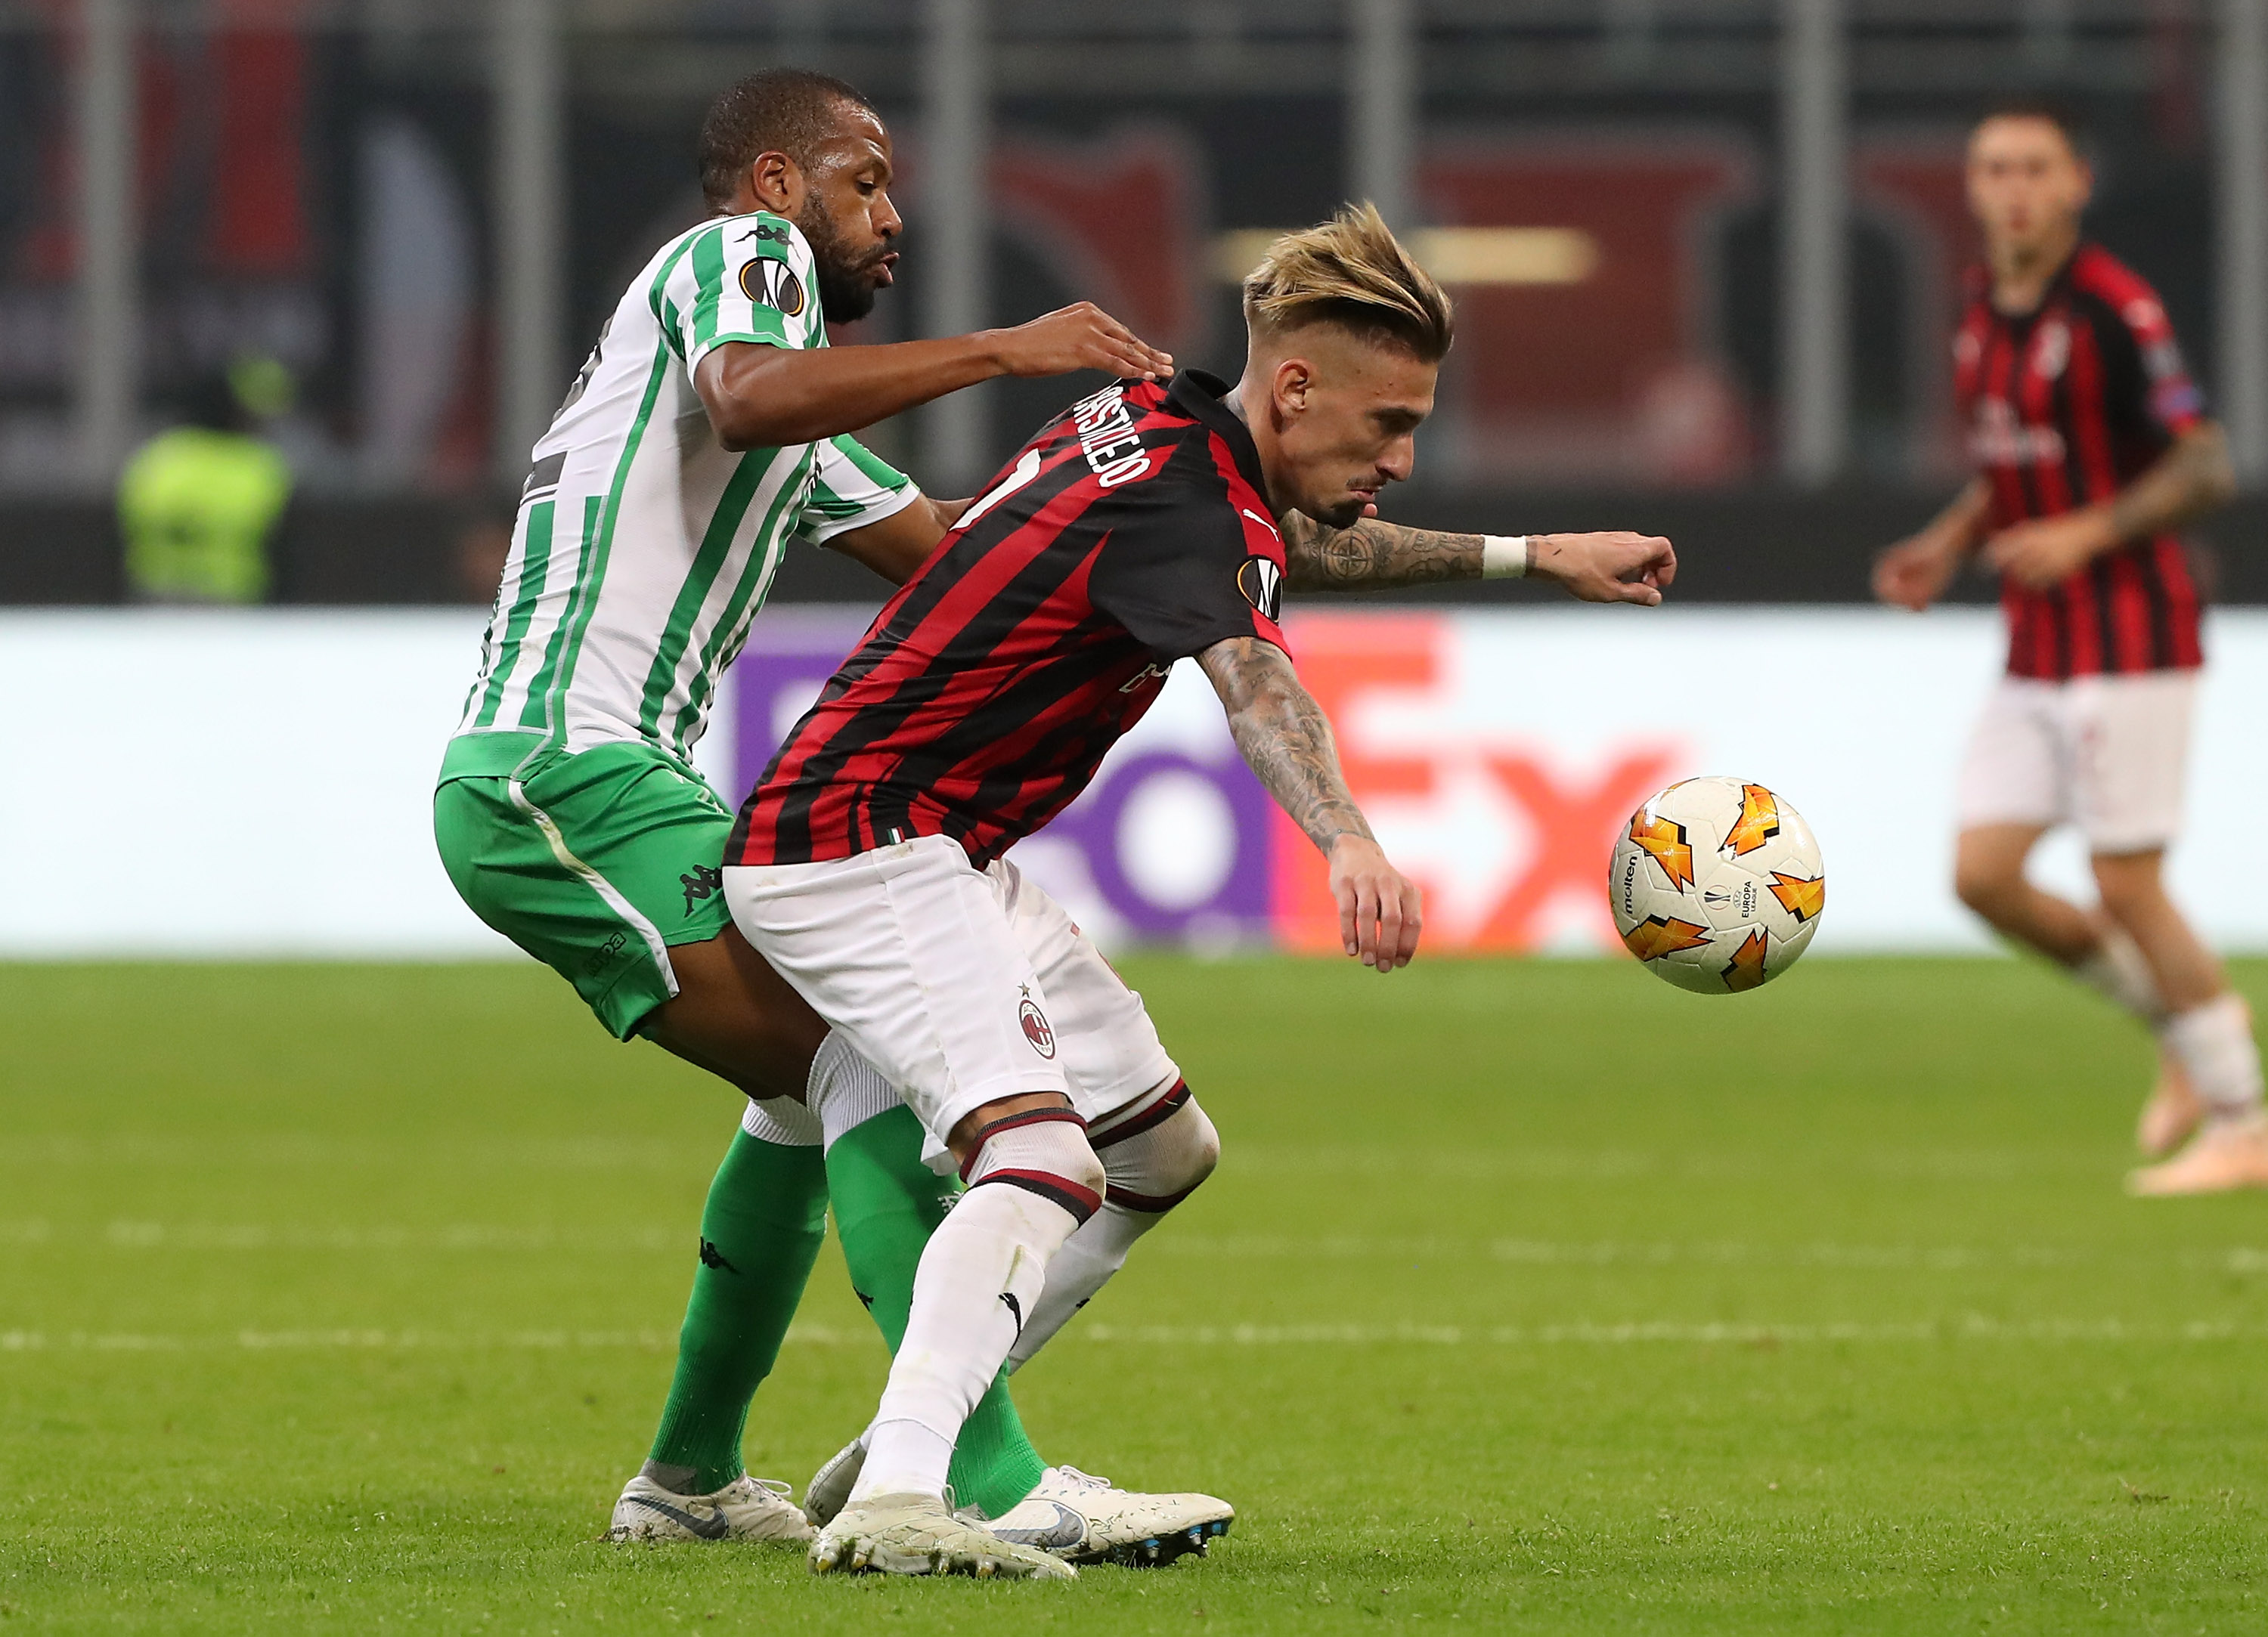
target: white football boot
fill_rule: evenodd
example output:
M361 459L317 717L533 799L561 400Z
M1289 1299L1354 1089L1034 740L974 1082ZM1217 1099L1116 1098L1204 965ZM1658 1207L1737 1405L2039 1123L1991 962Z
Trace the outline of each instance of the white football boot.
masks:
M999 1538L1042 1549L1073 1563L1108 1562L1131 1567L1161 1567L1189 1553L1204 1555L1210 1543L1227 1533L1235 1517L1232 1505L1215 1497L1195 1493L1152 1494L1121 1490L1106 1479L1068 1466L1049 1466L1030 1494L998 1519L985 1519L976 1509L963 1509L961 1516L981 1520Z
M982 1578L1071 1579L1079 1573L1071 1564L1040 1550L1000 1538L978 1523L955 1516L939 1496L913 1493L875 1496L860 1504L844 1506L819 1534L809 1551L813 1572L873 1572L903 1575L966 1575Z
M865 1453L865 1434L857 1438L819 1467L806 1486L802 1516L815 1528L823 1528L843 1509L861 1472Z
M742 1476L712 1494L696 1496L675 1494L642 1475L631 1479L615 1505L608 1540L698 1541L752 1540L808 1546L817 1533L789 1498L790 1486L784 1482Z
M1047 1551L1074 1563L1108 1561L1129 1567L1163 1566L1193 1552L1202 1556L1211 1541L1227 1533L1234 1519L1233 1507L1219 1498L1191 1493L1155 1494L1116 1489L1107 1480L1067 1466L1046 1468L1035 1491L1001 1517L990 1520L977 1507L961 1508L958 1516L980 1523L1004 1539ZM865 1452L863 1435L821 1464L806 1486L804 1516L822 1529L841 1511L861 1472Z

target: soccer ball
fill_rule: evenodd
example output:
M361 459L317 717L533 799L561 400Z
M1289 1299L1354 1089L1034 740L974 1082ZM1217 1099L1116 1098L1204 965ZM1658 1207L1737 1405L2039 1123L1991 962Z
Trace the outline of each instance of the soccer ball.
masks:
M1824 870L1820 850L1807 824L1793 809L1762 784L1707 775L1675 783L1643 804L1616 839L1608 879L1611 913L1624 945L1651 971L1678 987L1705 994L1741 993L1758 987L1793 965L1815 935L1824 901Z

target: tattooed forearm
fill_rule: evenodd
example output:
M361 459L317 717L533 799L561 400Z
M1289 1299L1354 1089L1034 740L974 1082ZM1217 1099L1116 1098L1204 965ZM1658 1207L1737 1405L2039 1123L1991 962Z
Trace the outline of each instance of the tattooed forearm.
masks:
M1273 797L1319 849L1328 854L1334 841L1344 834L1373 839L1344 780L1329 722L1299 680L1284 651L1257 638L1238 637L1218 642L1197 657L1222 701L1238 750Z
M1293 510L1283 518L1288 587L1294 591L1342 591L1375 589L1482 577L1484 540L1479 534L1447 533L1411 528L1375 519L1365 519L1344 529L1331 528Z
M2182 433L2153 466L2144 471L2110 503L2110 525L2119 542L2140 540L2179 526L2223 505L2235 495L2236 486L2225 437L2217 423L2202 422Z

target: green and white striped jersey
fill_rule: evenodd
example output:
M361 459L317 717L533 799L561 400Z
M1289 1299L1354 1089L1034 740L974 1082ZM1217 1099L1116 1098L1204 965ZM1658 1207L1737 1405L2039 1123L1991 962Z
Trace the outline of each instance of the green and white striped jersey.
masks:
M720 675L740 650L791 537L814 543L892 515L919 497L915 484L846 436L812 444L733 452L719 445L693 384L693 371L713 347L733 341L804 349L828 345L809 245L789 221L762 212L707 222L665 245L628 289L534 454L482 660L443 773L505 773L522 763L608 742L647 741L685 760L703 730Z

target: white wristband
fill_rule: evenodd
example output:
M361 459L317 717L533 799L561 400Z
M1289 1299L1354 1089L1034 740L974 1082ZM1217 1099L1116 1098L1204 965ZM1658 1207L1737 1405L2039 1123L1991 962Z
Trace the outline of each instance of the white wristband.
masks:
M1529 537L1483 535L1482 578L1523 577L1528 569Z

